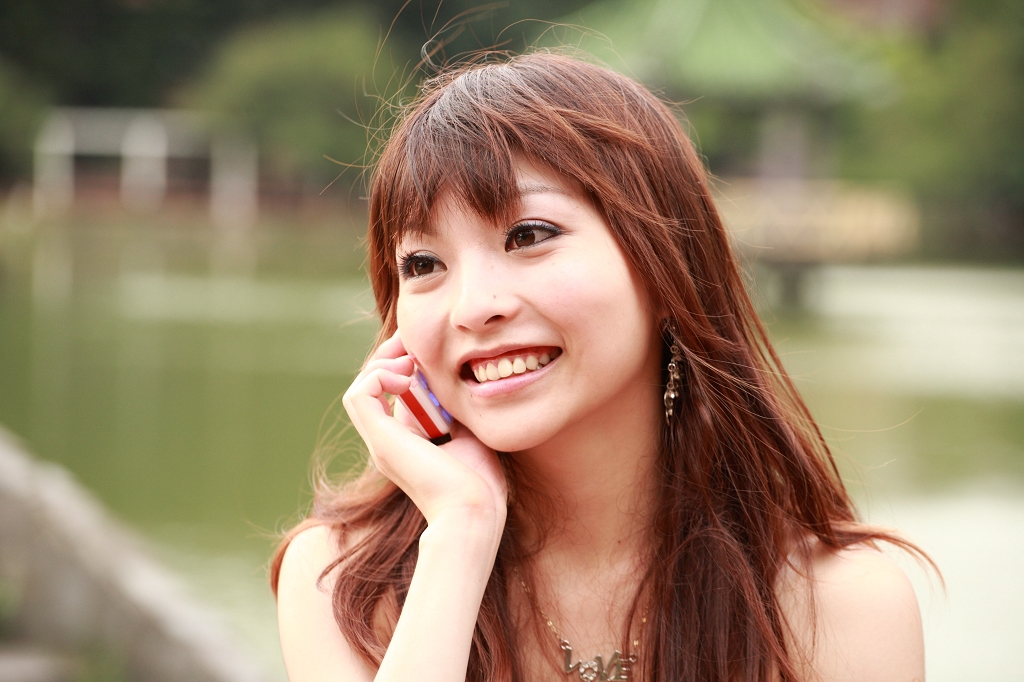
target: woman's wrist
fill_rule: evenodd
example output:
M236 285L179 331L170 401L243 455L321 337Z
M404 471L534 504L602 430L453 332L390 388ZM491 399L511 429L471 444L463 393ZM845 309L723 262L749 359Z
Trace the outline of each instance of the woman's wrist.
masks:
M503 533L507 510L503 508L490 510L485 508L459 508L440 513L430 520L428 526L421 535L419 540L421 553L426 548L434 546L446 550L454 548L461 553L478 551L493 558L496 553Z

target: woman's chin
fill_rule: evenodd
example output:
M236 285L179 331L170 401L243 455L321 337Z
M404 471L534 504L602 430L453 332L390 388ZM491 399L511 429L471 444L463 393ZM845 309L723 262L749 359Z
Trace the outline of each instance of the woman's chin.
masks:
M533 448L539 446L550 438L550 434L545 433L543 429L525 429L521 428L489 425L485 426L481 425L476 428L471 428L474 434L483 444L492 449L501 452L516 452Z

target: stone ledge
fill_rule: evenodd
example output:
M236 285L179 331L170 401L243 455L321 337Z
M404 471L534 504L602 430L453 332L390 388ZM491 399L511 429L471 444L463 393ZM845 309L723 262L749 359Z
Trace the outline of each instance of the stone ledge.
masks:
M217 617L191 600L180 580L148 555L143 540L117 520L61 466L35 461L12 435L0 428L0 577L8 603L10 625L17 637L65 651L99 646L125 658L132 678L157 681L188 680L195 682L254 682L264 680L264 673L242 655Z

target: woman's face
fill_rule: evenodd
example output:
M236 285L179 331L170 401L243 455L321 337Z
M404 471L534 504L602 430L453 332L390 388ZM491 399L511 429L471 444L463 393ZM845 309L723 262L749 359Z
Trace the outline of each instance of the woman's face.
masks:
M397 248L400 285L397 311L399 332L406 348L416 359L441 404L488 446L507 453L534 448L570 427L607 425L609 416L658 395L661 342L658 327L638 277L632 271L603 217L572 182L550 170L519 162L516 173L522 199L520 213L511 224L497 226L448 197L437 204L433 235L407 235Z

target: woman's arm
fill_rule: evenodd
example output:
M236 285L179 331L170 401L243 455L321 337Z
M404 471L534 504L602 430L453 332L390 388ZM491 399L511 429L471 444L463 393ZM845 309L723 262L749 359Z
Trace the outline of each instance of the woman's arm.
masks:
M351 648L334 619L332 608L333 581L326 579L319 590L315 584L323 570L337 557L338 546L331 530L325 526L310 528L295 537L286 551L278 582L278 618L282 650L289 679L293 682L394 680L465 680L470 644L480 604L493 561L495 541L488 537L485 529L435 523L421 536L418 562L402 614L380 671L375 673Z
M817 551L812 561L810 575L806 577L788 569L780 584L779 601L790 627L789 649L797 670L807 682L924 682L924 650L921 618L915 594L908 578L898 565L878 550L860 546L836 552Z
M323 570L338 556L339 546L327 528L311 528L295 538L285 553L278 584L279 630L290 682L369 680L421 680L433 682L461 682L465 680L471 643L484 590L490 575L504 526L507 507L507 490L502 469L493 450L486 448L470 432L454 423L451 442L439 447L418 436L393 416L385 397L407 391L414 366L397 335L381 346L344 396L345 407L367 445L374 465L412 499L429 524L420 538L418 560L400 618L379 670L375 672L355 654L332 618L332 583L326 580L320 589L315 586Z

